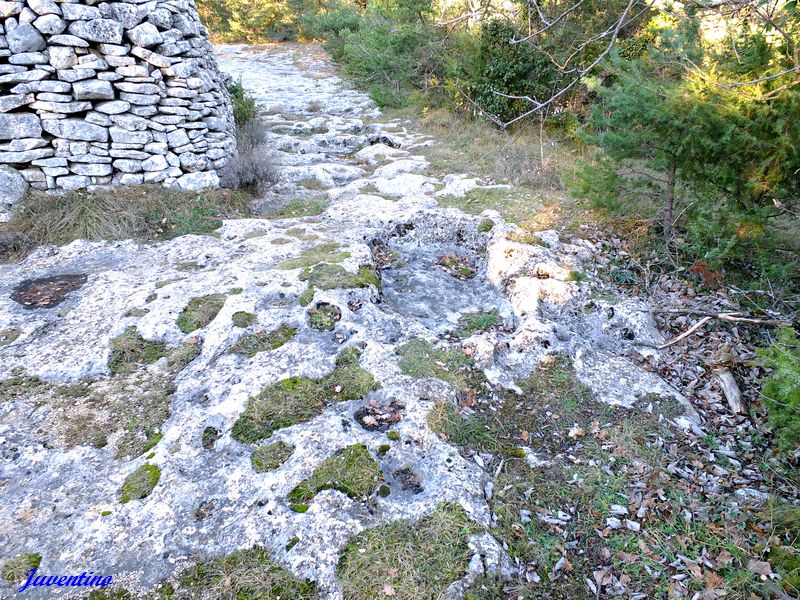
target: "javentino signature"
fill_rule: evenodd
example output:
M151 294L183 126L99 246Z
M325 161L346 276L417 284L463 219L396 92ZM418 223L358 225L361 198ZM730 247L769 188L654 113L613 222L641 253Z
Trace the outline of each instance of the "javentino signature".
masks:
M60 587L67 586L89 587L96 586L104 587L112 584L112 576L94 575L93 571L88 573L84 572L80 575L66 576L68 575L53 575L49 576L45 575L36 575L37 569L31 569L25 573L27 580L24 584L18 591L22 592L30 586L56 586Z

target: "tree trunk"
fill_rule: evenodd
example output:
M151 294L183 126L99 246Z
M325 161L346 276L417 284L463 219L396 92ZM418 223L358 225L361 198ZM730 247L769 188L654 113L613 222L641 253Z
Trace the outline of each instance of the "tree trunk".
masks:
M675 195L676 179L676 172L677 168L676 161L672 160L670 164L668 175L665 204L664 227L664 232L667 239L671 237L673 224Z

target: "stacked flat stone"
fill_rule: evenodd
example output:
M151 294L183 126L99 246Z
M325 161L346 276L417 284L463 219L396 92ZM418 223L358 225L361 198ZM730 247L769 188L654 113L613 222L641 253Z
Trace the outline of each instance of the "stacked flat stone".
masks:
M225 166L236 149L231 103L193 0L133 0L96 2L92 0L0 0L0 197L0 202L13 203L7 189L31 187L42 190L71 190L101 186L157 183L188 190L218 186L217 170Z

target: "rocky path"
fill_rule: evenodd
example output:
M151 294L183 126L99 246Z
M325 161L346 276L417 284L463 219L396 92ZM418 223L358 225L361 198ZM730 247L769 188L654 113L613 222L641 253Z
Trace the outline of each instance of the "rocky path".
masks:
M426 417L435 402L463 400L464 389L400 366L409 342L466 349L487 380L477 394L485 397L527 375L544 356L562 353L571 356L578 376L604 403L673 405L670 416L679 426L698 427L687 402L663 381L630 360L632 347L646 355L661 340L644 305L591 297L591 285L574 280L592 250L586 243L562 243L555 232L541 232L533 245L495 213L473 216L437 206L437 196L462 193L481 182L463 174L432 178L418 149L432 143L395 122L386 122L364 94L346 87L325 55L314 47L219 48L220 67L240 80L266 111L267 145L274 149L281 180L257 207L266 212L296 200L329 202L323 213L309 217L226 221L216 236L186 236L157 244L75 242L64 247L41 248L20 264L0 266L0 329L7 340L0 352L0 558L39 552L42 574L71 574L88 570L113 575L118 586L145 591L195 561L261 545L295 575L316 581L324 597L340 597L335 571L340 549L360 531L394 519L423 517L443 503L458 503L476 523L489 527L492 468L482 458L468 459L429 428ZM329 456L362 443L383 474L363 497L333 489L319 491L299 507L289 497ZM23 280L81 274L59 305L30 309L11 298ZM306 396L277 392L278 410L248 400L288 377L317 379ZM146 463L161 472L149 496L119 502L126 478ZM254 470L253 449L277 442L291 450L272 470ZM452 334L465 314L496 314L497 325L462 339ZM483 565L480 556L503 557L496 540L486 534L473 536L473 576ZM336 380L335 360L350 348L359 366ZM26 591L30 598L52 596L52 589ZM533 464L537 458L537 448L522 448ZM0 596L9 596L13 587L3 581ZM291 412L288 399L306 403Z

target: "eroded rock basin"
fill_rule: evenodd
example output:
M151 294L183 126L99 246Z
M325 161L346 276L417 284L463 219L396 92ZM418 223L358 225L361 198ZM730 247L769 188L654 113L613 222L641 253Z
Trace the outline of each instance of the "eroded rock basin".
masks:
M646 399L669 399L680 407L674 422L690 427L695 418L686 401L658 377L628 360L628 348L661 342L645 306L599 300L587 311L588 293L568 275L589 254L585 246L562 243L554 232L544 232L548 245L529 245L508 238L515 229L494 212L477 217L437 206L433 190L450 184L425 174L426 163L414 150L430 142L395 122L384 122L366 95L346 87L326 57L314 47L219 48L220 68L239 78L268 111L269 142L283 166L281 181L261 205L317 194L330 202L321 216L279 220L250 219L225 222L217 236L186 236L158 244L75 242L62 248L40 248L20 264L0 267L0 329L19 333L0 353L0 553L4 559L31 551L42 555L41 572L65 575L89 570L113 575L120 586L144 593L195 561L260 545L294 575L314 581L325 598L341 597L335 571L340 551L359 531L394 520L423 518L444 503L459 505L480 528L492 523L486 488L493 473L430 430L427 415L436 402L458 402L459 390L438 378L415 378L400 368L397 349L415 339L468 347L477 369L486 372L486 395L528 375L543 357L559 353L573 358L577 375L602 402L629 406ZM250 398L286 378L311 378L329 397L309 418L277 426L262 438L240 426ZM319 491L298 510L289 495L329 457L361 443L384 474L381 486L357 498L332 488ZM11 294L24 279L82 273L87 280L50 309L26 310ZM358 366L375 380L356 398L347 397L349 384L332 379L339 355L356 351ZM148 495L120 503L125 478L146 463L158 467L161 476ZM289 448L272 469L258 471L251 460L254 448L277 442ZM497 312L499 326L452 336L464 314ZM338 308L337 318L322 322L308 312L322 302ZM25 592L31 599L53 595L33 588ZM492 537L478 537L484 555ZM365 413L379 425L364 427Z

